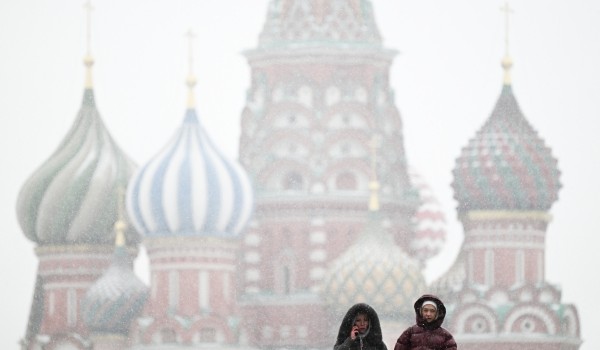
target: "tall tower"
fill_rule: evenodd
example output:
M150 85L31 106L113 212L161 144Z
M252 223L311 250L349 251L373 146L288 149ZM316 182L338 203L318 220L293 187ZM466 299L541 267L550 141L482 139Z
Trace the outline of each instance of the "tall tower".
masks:
M82 104L74 124L57 149L24 184L18 196L17 209L18 220L26 237L36 243L35 251L39 261L35 290L26 334L22 343L24 349L53 348L64 347L82 349L88 346L87 329L80 316L80 304L88 289L110 264L114 241L113 224L118 218L118 187L125 187L134 169L134 165L116 144L106 129L96 107L91 72L93 59L90 53L88 39L88 52L84 60L87 70ZM125 234L129 243L135 248L140 238L134 230L127 230ZM88 3L88 26L90 8Z
M242 114L242 130L240 142L240 160L249 173L256 191L255 215L244 238L240 289L251 342L263 346L319 346L324 334L325 309L319 288L329 264L353 243L367 223L370 167L368 142L373 134L380 134L383 146L377 171L381 178L381 215L383 224L398 244L408 252L413 235L411 220L419 200L409 181L403 142L402 124L389 83L389 71L395 52L384 48L374 18L371 3L367 0L275 0L270 2L267 17L257 48L246 52L251 71L251 85L247 92L247 102ZM260 316L263 322L251 323Z
M360 235L350 247L332 262L323 280L322 295L326 301L329 314L330 335L327 339L336 338L341 317L345 314L350 306L360 302L367 303L377 311L385 342L390 345L396 342L398 329L405 329L412 321L414 300L427 291L425 282L419 261L409 255L395 243L390 232L383 227L379 209L379 183L376 172L376 163L377 140L375 136L372 143L372 178L369 185L370 195L368 208L369 212L367 223Z
M513 93L510 74L512 63L507 51L502 63L504 70L504 82L500 96L489 118L457 158L452 186L459 205L458 213L464 227L465 237L458 259L447 274L434 283L434 288L450 302L449 324L462 349L488 349L501 350L516 349L578 349L581 344L577 311L573 305L561 304L561 290L545 281L545 242L546 230L551 218L549 210L557 199L560 186L557 162L544 142L523 115Z
M239 314L237 309L235 285L239 247L239 235L249 219L252 208L252 191L246 174L237 162L227 159L215 146L200 123L195 109L193 88L196 81L191 69L192 58L190 49L190 74L187 80L189 95L187 110L182 124L168 144L132 178L128 191L127 206L131 219L140 232L144 234L144 242L150 262L150 295L145 313L133 335L142 346L157 344L180 344L194 346L201 344L236 344L239 339Z

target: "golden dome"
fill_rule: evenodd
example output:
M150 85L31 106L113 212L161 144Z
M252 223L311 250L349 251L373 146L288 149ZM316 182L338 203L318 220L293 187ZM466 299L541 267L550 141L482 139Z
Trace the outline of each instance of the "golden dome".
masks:
M331 264L323 281L322 289L323 297L335 312L341 311L358 302L365 302L372 306L380 316L397 319L413 314L413 303L426 289L426 284L418 264L399 247L394 242L392 237L381 225L378 216L378 212L370 212L369 221L365 230L361 236L353 245Z

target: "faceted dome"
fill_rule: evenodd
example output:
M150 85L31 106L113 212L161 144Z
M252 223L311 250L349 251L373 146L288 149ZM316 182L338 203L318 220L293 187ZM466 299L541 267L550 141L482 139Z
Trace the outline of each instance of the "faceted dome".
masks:
M132 271L130 258L125 246L121 245L116 247L112 264L106 272L88 290L82 304L82 315L85 323L92 332L118 334L127 334L132 320L139 315L148 297L148 287L143 284Z
M72 244L112 244L113 238L112 224L117 220L119 188L126 188L128 180L135 169L135 165L118 147L106 129L96 107L92 88L87 88L84 93L83 102L74 124L56 151L26 182L21 189L17 203L17 215L23 231L29 239L41 245ZM133 230L126 232L128 242L138 243L140 236Z
M375 22L371 2L367 0L271 0L266 21L258 43L260 48L280 48L289 49L321 46L323 45L341 47L380 47L382 42L380 34Z
M420 295L426 291L426 284L418 264L394 243L392 236L382 228L377 217L377 213L370 212L370 218L365 231L354 244L331 264L323 280L323 295L326 301L335 312L342 312L350 305L360 302L366 302L376 310L380 316L396 319L402 319L408 315L412 315L413 303Z
M131 220L139 231L149 237L162 236L234 236L240 233L249 219L253 204L253 197L249 180L245 172L237 162L226 159L212 142L198 120L195 110L190 108L187 112L183 124L163 150L135 174L128 189L127 207Z
M560 173L557 167L557 160L552 156L551 151L524 117L514 96L510 85L504 85L499 99L490 117L476 135L462 151L453 170L454 178L452 185L455 193L454 197L459 203L459 213L472 210L548 210L557 199L560 186L559 179Z
M408 173L413 187L418 191L420 204L412 219L415 231L412 239L410 243L410 252L412 256L422 262L438 254L444 245L446 237L446 220L441 205L433 193L431 188L422 176L413 168L409 168Z

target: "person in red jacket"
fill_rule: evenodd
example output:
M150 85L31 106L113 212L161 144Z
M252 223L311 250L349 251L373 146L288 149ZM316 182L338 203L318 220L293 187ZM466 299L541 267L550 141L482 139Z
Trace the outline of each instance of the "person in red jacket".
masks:
M433 349L438 350L457 350L457 345L451 333L447 330L441 327L446 314L446 309L442 301L435 296L426 294L422 296L415 302L414 307L416 315L416 324L410 327L403 332L397 340L394 350L428 350Z

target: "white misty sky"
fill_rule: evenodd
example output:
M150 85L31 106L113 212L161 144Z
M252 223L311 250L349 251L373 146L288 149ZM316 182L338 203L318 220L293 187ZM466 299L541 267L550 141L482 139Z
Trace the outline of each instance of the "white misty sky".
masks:
M255 47L266 16L268 0L170 1L96 1L92 22L92 53L95 58L94 83L99 111L116 141L139 164L143 164L165 144L183 119L186 98L187 44L184 34L190 27L196 32L194 69L199 81L195 92L200 119L219 147L232 158L237 156L240 116L249 82L249 70L241 51ZM524 114L559 159L563 187L551 212L554 217L547 234L547 280L562 287L563 302L577 304L582 325L583 350L600 349L598 308L588 304L600 294L600 284L593 269L599 266L596 256L600 229L597 198L600 193L600 147L598 121L600 110L600 2L586 0L512 1L510 52L514 61L513 88ZM404 125L405 146L410 163L427 179L444 207L448 222L448 244L442 253L431 261L426 272L428 281L438 276L452 263L462 241L462 226L457 222L451 184L454 160L489 115L501 90L502 72L499 64L504 52L504 19L499 9L502 1L405 1L373 0L376 18L386 47L400 51L391 69L391 82ZM83 1L0 0L0 149L3 172L0 184L0 229L3 239L0 249L0 274L5 280L0 300L0 349L15 349L26 328L37 265L33 244L24 237L16 220L15 207L19 189L30 174L49 157L72 125L81 102L84 77L83 58L86 46ZM136 265L142 278L147 280L143 259Z

